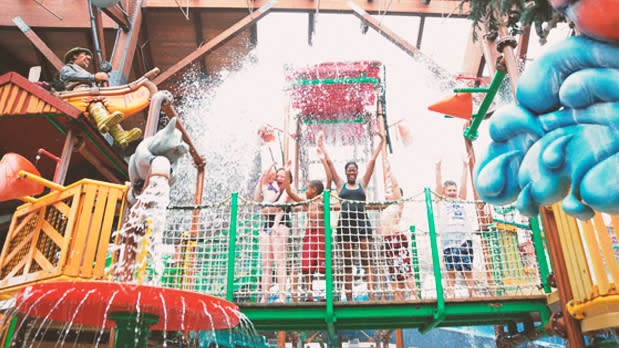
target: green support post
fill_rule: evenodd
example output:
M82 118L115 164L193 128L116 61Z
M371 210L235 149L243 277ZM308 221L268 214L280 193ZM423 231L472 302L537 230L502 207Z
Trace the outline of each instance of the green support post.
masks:
M432 256L433 269L435 278L437 302L437 308L433 312L433 320L419 329L420 333L424 334L439 325L445 319L445 302L443 290L438 247L434 218L432 202L432 195L429 188L424 188L428 222L430 237Z
M233 302L234 290L234 278L236 255L236 236L238 204L238 193L234 192L236 193L232 193L231 204L231 213L229 235L227 269L226 297L226 300Z
M530 226L531 225L533 241L539 268L539 272L541 280L545 293L550 293L551 289L548 281L549 269L546 257L544 250L544 242L542 237L538 218L537 217L529 219Z
M477 131L489 108L506 74L506 72L497 69L496 73L491 84L487 89L487 92L481 104L477 113L473 115L473 120L470 126L465 129L464 134L465 138L472 141L476 139L478 135Z
M453 92L458 93L487 93L489 92L489 88L477 87L479 88L457 88L453 89Z
M420 274L419 259L419 255L417 247L415 231L415 225L410 225L409 229L411 233L411 261L413 265L413 269L415 281L415 284L418 290L417 295L418 298L421 299L421 289Z
M7 331L5 339L4 348L8 348L11 346L11 342L12 342L15 329L17 322L17 316L13 316L8 330Z
M325 247L325 271L326 293L326 307L325 318L328 328L328 333L331 338L337 337L334 324L336 320L334 313L333 284L332 255L332 232L330 218L330 190L324 190L323 195L324 201L323 205L324 215Z
M111 312L109 315L110 320L115 321L116 335L114 343L114 348L146 348L148 338L150 334L150 327L159 321L159 316L147 313L127 312Z

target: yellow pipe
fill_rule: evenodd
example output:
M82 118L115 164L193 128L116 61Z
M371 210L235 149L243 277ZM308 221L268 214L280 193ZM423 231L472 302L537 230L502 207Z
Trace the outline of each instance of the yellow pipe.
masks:
M20 200L29 203L35 203L39 200L31 196L23 196L18 198Z
M594 217L594 223L597 231L598 239L599 239L604 257L606 259L606 263L613 280L612 282L615 284L619 284L619 266L614 255L612 246L606 225L605 225L601 214L597 212ZM617 221L614 219L613 224Z
M601 253L601 249L595 236L595 232L591 220L580 221L584 231L583 235L584 235L593 266L593 270L600 295L607 295L609 288L609 283Z
M25 171L21 169L18 173L18 177L21 178L27 179L34 182L38 183L49 188L53 190L62 192L66 189L65 187L57 184L53 182L36 175Z
M568 302L567 307L568 311L573 318L583 320L587 314L587 312L595 308L612 305L619 305L619 295L613 295L609 296L598 297L592 300L580 303L573 301Z

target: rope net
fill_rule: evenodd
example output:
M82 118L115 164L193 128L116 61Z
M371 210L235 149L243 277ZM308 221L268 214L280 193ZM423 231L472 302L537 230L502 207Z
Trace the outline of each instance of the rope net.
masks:
M542 293L539 267L528 221L510 209L493 209L484 202L447 200L437 196L432 198L434 233L430 229L427 204L422 194L398 201L380 202L353 202L332 197L329 210L332 252L332 279L326 279L325 272L328 265L325 247L329 233L325 226L323 197L295 204L268 204L239 199L236 206L229 200L216 204L193 207L169 207L162 249L162 262L149 268L159 269L150 276L158 277L162 286L184 289L224 297L232 285L233 301L239 303L308 302L326 300L327 286L332 286L334 301L344 302L369 300L390 301L435 299L437 291L436 275L440 275L444 296L448 299L457 298L537 295ZM433 264L432 233L436 235L434 250L439 264ZM233 236L234 253L228 253ZM228 262L234 256L233 267Z

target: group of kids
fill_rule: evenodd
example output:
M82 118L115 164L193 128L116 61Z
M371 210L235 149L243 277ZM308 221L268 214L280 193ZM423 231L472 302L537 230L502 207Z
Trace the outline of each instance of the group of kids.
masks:
M372 227L365 208L366 192L377 159L385 143L385 135L379 134L381 141L373 152L363 176L358 180L358 165L354 162L345 163L345 178L340 177L324 145L321 134L317 139L317 153L326 174L326 186L319 180L312 180L307 183L303 194L296 193L291 187L292 176L288 165L284 168L276 168L275 162L260 177L254 196L255 201L278 204L261 208L264 224L259 236L259 241L262 258L262 303L268 302L274 264L279 292L277 302L286 302L286 261L288 236L292 225L289 203L314 201L302 206L306 213L307 223L302 246L301 271L306 285L307 301L313 301L312 280L315 273L325 274L324 208L319 197L325 189L331 191L331 183L335 184L341 204L336 230L336 240L342 251L344 293L347 301L353 301L353 250L358 250L362 268L367 276L368 286L373 287L375 283L372 256ZM454 200L466 198L467 172L464 168L459 192L455 182L449 180L442 183L440 161L436 165L437 193L448 199L439 202L439 227L447 276L447 296L453 297L456 274L461 273L466 281L470 296L474 285L472 274L473 255L471 230L468 225L464 205ZM400 202L389 206L381 212L378 232L382 235L384 243L383 247L389 272L395 284L394 300L405 300L407 290L410 299L416 298L419 290L415 284L412 267L408 238L399 227L404 205ZM404 195L385 158L383 163L389 184L386 200L400 201ZM368 299L375 300L375 294L370 290ZM468 164L465 160L464 167Z

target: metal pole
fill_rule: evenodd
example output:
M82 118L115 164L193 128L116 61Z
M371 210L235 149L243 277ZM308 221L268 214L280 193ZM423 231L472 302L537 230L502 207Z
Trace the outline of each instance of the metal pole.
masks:
M231 208L231 213L229 233L228 256L227 274L226 293L226 299L229 301L233 301L234 289L234 274L235 270L236 246L236 233L237 223L238 201L238 193L234 192L236 193L232 193Z
M528 220L532 230L532 234L536 256L537 257L540 275L541 280L545 293L550 293L551 289L548 281L549 269L546 257L544 250L544 244L542 239L540 227L538 218L536 217Z
M424 188L428 222L430 237L432 256L433 269L435 278L437 302L437 307L433 314L434 320L419 329L420 333L424 334L434 328L441 323L445 316L445 302L443 290L438 247L434 218L431 192L429 188Z
M335 320L334 311L333 286L332 251L332 231L330 217L330 191L326 189L323 193L324 224L325 238L325 263L326 301L326 309L325 320L327 324L330 337L335 337L336 334L334 324Z

